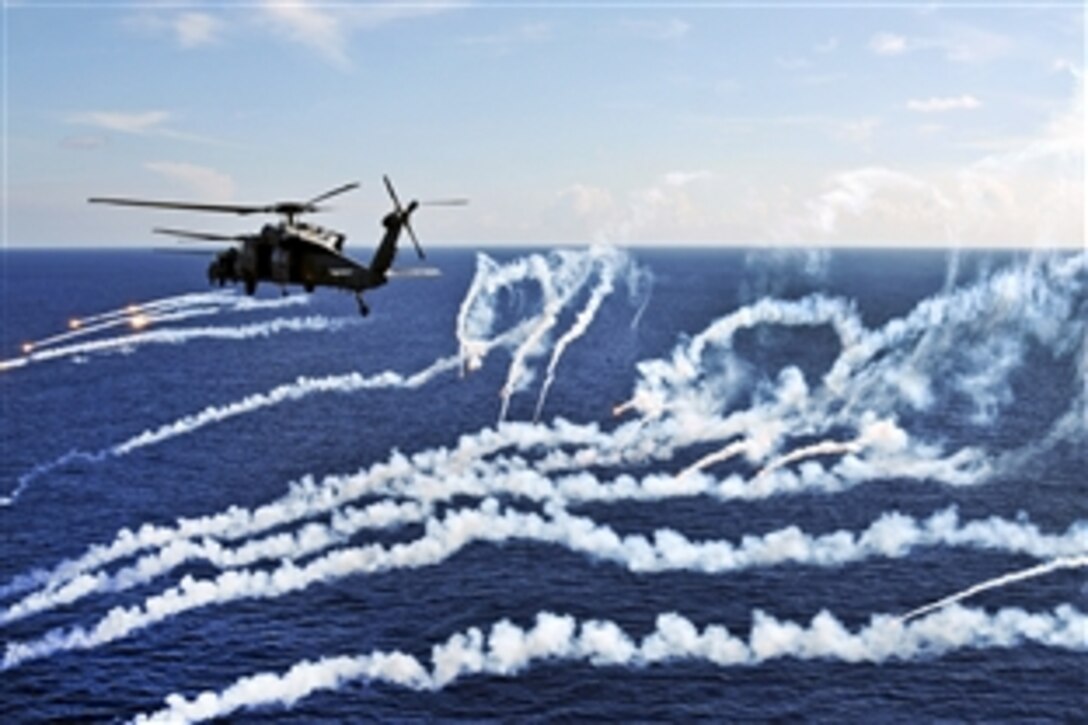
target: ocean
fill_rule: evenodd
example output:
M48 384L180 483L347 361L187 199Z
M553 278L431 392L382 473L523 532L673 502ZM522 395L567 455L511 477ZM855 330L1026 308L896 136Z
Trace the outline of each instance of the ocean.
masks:
M255 298L203 285L206 259L130 250L0 251L0 719L5 722L252 721L296 722L813 720L830 722L948 720L1077 721L1088 713L1088 423L1086 417L1088 254L932 250L594 249L436 249L428 256L442 277L398 280L367 295L371 316L359 318L350 295L262 287Z

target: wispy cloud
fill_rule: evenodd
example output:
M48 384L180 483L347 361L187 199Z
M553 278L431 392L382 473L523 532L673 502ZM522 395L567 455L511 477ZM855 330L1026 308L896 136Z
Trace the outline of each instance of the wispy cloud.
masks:
M915 112L926 113L937 113L958 110L972 110L980 108L982 104L975 96L966 94L958 97L931 97L927 99L911 99L906 104L907 109Z
M592 184L576 183L561 191L547 214L549 224L576 239L589 239L600 242L623 242L691 238L706 232L718 207L696 202L692 192L715 178L715 174L708 169L668 171L662 174L649 186L618 193Z
M832 133L841 140L850 143L868 147L881 123L879 117L864 117L855 119L846 119L838 122L838 124L832 127Z
M304 46L313 51L329 63L338 67L345 68L350 66L348 54L348 32L342 17L320 7L303 3L286 3L267 0L260 7L271 29L287 40Z
M882 222L897 221L900 214L913 214L936 218L952 206L936 189L920 179L908 174L884 167L875 166L849 170L833 175L828 182L826 191L806 204L812 227L826 236L839 232L843 217L876 217Z
M189 193L202 200L211 201L227 201L233 199L235 191L235 182L229 175L208 167L185 162L153 161L144 164L145 168L163 177L179 183Z
M185 48L192 48L218 41L223 26L222 22L210 14L195 12L185 12L176 17L173 26L179 45Z
M205 144L222 145L220 141L195 134L188 133L174 128L170 123L173 119L173 113L163 110L131 111L112 111L97 110L74 112L67 115L65 121L70 124L90 126L102 130L137 136L155 136Z
M937 50L942 52L947 60L959 63L975 64L986 63L1005 56L1014 50L1014 43L1006 36L979 28L963 25L945 25L932 35L912 37L890 32L880 32L871 36L868 45L871 52L881 56L898 56L923 50Z
M1083 247L1085 238L1084 137L1084 83L1076 82L1068 108L1055 115L1033 136L1005 140L992 152L968 164L920 171L878 166L849 169L829 175L823 190L804 203L804 221L792 231L795 238L804 239L806 233L817 232L826 242L855 244L875 241L913 243L924 241L987 246L1059 245ZM940 133L943 127L932 124L919 127L919 133Z
M87 134L85 135L74 135L63 138L60 143L62 148L83 151L87 151L97 149L105 146L108 142L104 136L95 134L96 135Z
M86 111L69 114L67 118L68 123L94 126L106 130L114 131L131 134L138 134L161 133L164 129L163 124L171 118L171 113L161 110L152 110L139 112L99 111Z
M878 55L887 56L900 55L908 51L908 41L906 37L888 32L882 32L871 37L868 46L870 50Z
M813 51L820 54L826 54L831 53L837 50L839 46L839 39L833 36L820 43L813 46Z
M620 29L627 34L637 37L660 41L668 41L677 40L687 36L692 26L687 22L677 18L669 18L660 20L642 19L625 19L620 22Z
M263 0L259 5L261 23L286 40L306 47L330 64L345 69L352 67L349 50L352 33L369 30L397 21L434 15L464 6L465 2L456 0L421 3L381 3L372 5L334 4L297 0L286 2L282 0Z
M505 54L518 47L548 41L553 37L553 27L550 23L535 22L533 23L525 23L507 31L488 34L463 37L459 41L464 45L485 47L500 53Z
M877 116L851 117L843 117L816 114L804 115L744 116L731 116L727 117L709 116L696 117L701 121L731 134L738 133L748 134L774 132L783 129L812 130L838 142L866 146L882 123L882 119Z
M175 12L142 8L141 10L124 18L122 22L125 27L133 32L155 36L167 35L172 37L179 47L187 49L194 48L215 43L221 40L226 25L220 17L204 12L191 11Z
M778 57L774 60L778 66L784 70L789 71L797 71L806 69L812 66L811 61L804 57L797 56L795 57Z

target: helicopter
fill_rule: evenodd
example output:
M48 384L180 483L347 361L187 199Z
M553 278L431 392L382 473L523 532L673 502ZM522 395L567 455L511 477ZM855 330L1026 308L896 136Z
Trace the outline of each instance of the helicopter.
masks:
M286 201L263 205L196 203L113 197L90 197L88 203L247 215L254 214L277 214L283 218L278 224L264 224L258 233L230 235L169 228L154 228L152 232L200 242L231 242L236 245L218 253L208 267L207 274L210 285L242 282L246 295L254 295L260 282L265 281L281 285L298 284L309 294L319 287L339 288L354 293L360 314L366 316L370 311L363 298L363 291L385 285L390 277L397 274L392 268L401 232L406 230L421 261L426 257L410 222L411 215L421 206L457 206L467 204L465 199L426 201L413 200L403 206L388 176L383 174L383 182L395 208L381 220L385 231L368 266L356 262L343 253L346 234L300 221L300 216L325 210L319 203L359 187L359 182L351 182L322 193L305 202ZM432 276L438 270L423 270Z

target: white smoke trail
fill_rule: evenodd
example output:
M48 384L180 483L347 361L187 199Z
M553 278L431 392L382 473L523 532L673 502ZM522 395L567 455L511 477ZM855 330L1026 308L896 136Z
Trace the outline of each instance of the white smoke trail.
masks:
M234 548L229 548L210 537L199 539L176 539L163 546L154 554L142 556L134 562L111 573L106 573L100 570L91 574L81 574L54 586L46 586L0 612L0 626L58 607L69 605L94 594L119 592L153 581L188 562L201 560L221 569L239 568L264 560L296 560L327 550L343 543L360 531L393 528L423 521L430 510L417 503L398 503L382 500L360 509L351 508L335 512L329 524L309 523L292 532L284 532L253 540Z
M315 394L334 393L351 393L366 390L395 388L414 389L422 386L441 374L455 368L458 358L448 357L439 359L427 367L408 376L391 371L365 376L357 372L318 378L299 377L296 381L278 386L264 393L257 393L227 404L209 406L200 412L186 416L153 430L147 430L127 440L96 452L72 451L49 463L41 464L19 477L16 488L9 494L0 498L0 508L12 505L33 481L76 460L94 463L113 457L125 456L136 450L194 432L203 427L290 401L297 401ZM495 339L479 343L489 348L513 345L522 334L522 327L517 327Z
M529 383L527 361L531 357L541 353L544 342L551 329L557 324L559 314L586 283L592 274L592 260L583 255L566 252L558 252L546 259L535 255L530 258L531 275L540 283L543 298L542 308L525 340L514 350L506 380L500 391L501 404L498 419L500 423L506 419L511 397Z
M836 455L840 454L857 453L862 450L862 444L857 441L840 442L836 441L824 441L801 447L773 460L757 472L756 477L757 479L797 461L816 456Z
M313 392L361 390L378 387L418 387L418 377L428 372L424 371L406 379L394 373L383 373L368 379L356 374L329 379L313 379L301 378L293 384L278 387L266 394L258 394L226 406L211 406L195 416L188 416L153 431L148 431L112 447L95 452L71 451L53 461L39 465L20 476L14 489L9 493L0 497L0 508L11 507L36 479L77 460L93 463L100 462L112 456L123 456L139 448L161 442L208 425L290 399L299 399ZM278 318L267 322L235 327L212 327L159 330L34 352L29 359L37 361L73 356L86 353L123 349L146 344L182 344L195 339L216 339L241 340L271 336L282 332L335 331L349 323L345 320L314 316L305 318ZM448 359L434 363L435 373L453 367ZM171 316L179 319L189 313L182 312Z
M746 639L733 634L724 625L710 624L702 629L675 611L658 615L653 631L637 640L615 623L607 620L579 620L545 611L539 612L532 627L524 630L508 620L497 621L486 633L477 626L456 634L432 648L429 667L410 654L377 651L356 657L342 656L298 663L282 674L264 673L243 677L221 692L206 691L189 700L179 693L167 696L164 710L135 718L135 724L193 722L232 716L237 710L271 706L289 707L318 691L336 690L354 680L388 683L415 690L437 691L468 675L515 676L538 661L581 661L595 667L644 667L663 662L696 661L723 667L755 666L781 658L834 660L854 664L906 661L968 649L1009 648L1026 643L1079 652L1088 649L1083 633L1088 625L1088 616L1065 604L1042 614L1007 607L993 614L957 607L908 623L884 614L871 615L869 623L852 632L826 609L817 613L807 625L777 618L758 609L752 612L752 625Z
M838 566L876 556L900 559L916 547L944 545L972 547L1045 557L1066 556L1088 550L1088 525L1077 523L1062 535L1041 534L1034 526L994 518L961 524L951 508L921 521L896 513L885 514L859 535L845 530L813 537L792 526L760 536L746 536L736 545L725 541L693 542L674 530L660 529L651 537L636 535L619 536L612 528L550 506L546 516L501 508L495 499L487 499L479 508L450 511L440 518L429 518L419 539L386 547L378 544L336 549L299 567L284 553L300 539L274 536L231 553L212 541L178 546L141 560L113 575L82 576L58 591L30 597L5 611L0 621L5 623L64 604L98 591L118 591L143 583L185 561L196 557L220 565L266 558L283 559L276 569L231 569L212 579L197 580L187 576L177 585L148 598L143 605L113 608L94 627L50 631L36 641L8 643L0 670L63 651L98 647L193 609L251 598L275 598L347 576L437 565L474 542L502 543L515 540L552 544L641 573L679 571L717 574L789 563L813 566ZM350 524L342 523L339 532L314 524L305 529L311 554L350 530ZM359 514L358 527L372 527L377 521L411 521L421 510L411 509Z
M644 459L668 460L682 446L718 439L728 441L752 427L762 431L761 451L771 453L782 443L782 436L813 436L841 426L855 426L865 415L894 420L901 411L930 410L937 399L963 394L976 403L971 422L985 422L1012 398L1008 380L1021 367L1028 342L1034 339L1058 356L1065 356L1085 338L1085 322L1076 312L1077 299L1083 299L1088 255L1056 257L1038 265L1002 270L962 290L922 302L908 316L891 320L878 330L865 331L850 304L816 295L792 302L765 299L725 316L690 341L677 347L669 358L642 362L632 398L614 409L617 415L634 409L645 417L641 443L625 452L614 446L616 461L638 450ZM751 406L720 417L740 391L754 388L739 372L731 357L732 338L738 330L756 325L829 325L837 331L842 350L817 389L809 390L799 372L783 369L777 388L755 387ZM932 351L921 342L938 327L945 329L951 344ZM964 339L992 339L988 346L958 343ZM977 451L964 449L952 455L973 456ZM1084 408L1078 397L1069 412ZM758 462L760 451L751 451L748 457ZM608 460L607 452L597 451L599 461Z
M678 474L677 478L682 478L703 470L710 466L718 464L726 461L749 450L750 444L748 440L741 440L729 444L719 450L706 455L690 465Z
M952 605L983 592L1046 575L1061 570L1088 568L1088 553L1083 555L1058 558L1038 565L1006 574L971 586L959 592L912 610L901 617L903 621L911 620L929 613ZM1085 640L1088 644L1088 630L1085 630Z
M515 285L529 278L529 258L519 258L502 266L481 252L477 257L477 269L459 309L456 330L463 372L473 371L479 368L490 348L484 341L492 335L496 319L496 304L501 290L514 289Z
M253 511L234 508L220 514L194 519L179 519L173 527L145 525L134 533L124 528L110 545L94 545L81 557L64 561L52 569L23 574L0 588L0 595L7 596L39 586L58 587L69 579L148 548L160 548L185 538L237 539L304 518L322 515L359 497L378 494L410 497L430 505L459 495L476 496L511 495L564 507L586 502L653 501L669 498L703 496L721 501L752 500L805 491L840 492L864 482L891 478L941 481L951 485L974 485L985 479L987 471L970 452L943 459L923 447L901 449L877 444L881 432L893 441L900 439L895 428L880 420L868 426L858 438L867 441L868 457L849 456L830 470L809 463L800 473L777 471L749 481L734 475L720 481L704 475L685 475L684 480L665 474L650 474L640 480L624 474L613 482L603 482L581 470L599 462L589 455L560 455L554 450L563 445L591 446L582 453L613 439L593 425L578 425L558 419L551 427L507 422L500 428L463 436L453 450L439 448L417 453L410 460L394 452L390 460L349 476L328 476L318 483L308 478L290 486L288 494ZM498 451L512 447L522 451L553 449L535 465L519 457L485 460ZM96 454L70 453L55 464L111 455L110 448ZM145 435L144 443L185 429L169 426ZM434 365L403 382L418 385L437 371ZM546 472L574 468L579 474L552 479ZM218 412L195 418L193 424L205 424L228 410L214 409ZM452 358L445 361L447 369L455 363ZM122 445L134 445L139 436Z
M974 456L959 455L943 460L924 448L902 450L874 445L867 447L869 458L848 457L828 471L810 464L800 474L782 470L751 481L733 475L721 482L706 476L687 476L683 482L670 475L650 474L639 481L626 474L611 482L603 482L581 470L599 462L587 454L559 455L555 450L564 445L586 446L584 453L615 439L594 425L578 425L558 419L550 426L506 422L498 429L462 436L454 450L439 448L417 453L410 460L395 452L387 463L380 463L349 476L328 476L319 482L307 478L290 486L286 496L251 511L234 508L222 513L194 519L179 519L174 526L143 525L136 533L124 528L110 545L92 545L82 556L61 562L51 570L38 570L21 575L0 588L0 595L6 596L44 585L55 588L71 578L148 548L162 548L179 539L211 537L234 540L305 518L322 515L361 496L380 494L408 497L427 503L446 501L457 495L475 496L510 495L560 506L589 502L654 501L666 498L704 496L722 501L753 500L805 491L839 492L866 481L890 478L937 480L953 485L971 485L985 479ZM526 451L548 448L552 451L534 465L519 457L486 459L506 447ZM874 441L886 426L879 421L867 427L860 438ZM71 453L57 463L111 455L110 448L96 454ZM169 426L150 433L144 443L186 428ZM433 365L404 382L419 385L436 370ZM579 470L575 475L552 479L547 473L565 468ZM228 412L217 408L215 413L193 419L202 424ZM638 438L638 426L630 426L629 437ZM122 445L134 445L139 436Z
M591 324L604 301L614 291L614 282L616 257L614 253L608 258L600 259L600 280L592 290L586 303L571 326L559 339L555 345L545 374L545 378L540 391L533 418L534 422L539 421L549 391L555 380L558 364L567 347L583 335Z
M366 390L394 388L411 389L421 387L442 373L456 369L457 359L453 357L438 359L422 370L407 376L391 371L365 376L357 372L318 378L300 377L294 382L278 386L264 393L257 393L226 405L210 406L195 414L189 415L153 430L146 431L108 449L111 456L124 456L138 449L193 432L205 426L289 401L296 401L317 393L351 393Z
M483 340L492 335L499 316L502 293L516 295L526 285L539 288L539 301L535 313L517 324L519 342L514 348L506 379L500 391L499 423L506 419L511 397L530 383L529 360L547 351L548 337L561 315L596 277L598 282L589 293L588 301L571 328L552 349L548 380L545 384L544 395L554 380L555 369L565 349L588 328L604 300L613 291L616 275L625 274L631 291L638 289L638 281L647 275L632 263L627 255L613 248L595 246L585 251L556 251L546 255L535 254L500 265L485 255L478 255L476 273L458 312L457 333L463 374L478 369L492 347ZM538 400L538 412L542 405Z
M315 332L336 331L352 323L348 319L319 316L310 316L302 318L277 318L268 321L235 326L212 326L155 330L34 351L20 359L0 361L0 370L34 363L86 354L130 349L149 344L161 344L180 345L196 339L239 340L267 337L285 332Z
M1044 536L1030 525L1008 523L996 518L959 527L955 509L947 509L921 522L894 513L885 515L860 535L841 531L825 539L809 536L792 526L764 536L762 545L754 538L747 538L739 550L727 541L694 543L666 529L656 533L652 544L642 537L629 537L622 542L612 529L555 510L548 528L542 524L526 533L527 539L558 543L594 557L612 560L636 571L658 571L689 567L710 574L756 565L780 564L777 555L761 553L777 548L790 549L797 563L835 565L872 555L901 556L912 546L934 545L995 547L1042 557L1088 549L1088 535L1083 524L1075 524L1062 538ZM359 510L351 509L335 513L330 524L308 524L296 534L279 534L249 542L232 551L210 537L177 538L161 544L159 553L148 555L110 575L99 572L51 579L44 588L0 612L0 625L73 602L91 594L120 591L149 582L188 561L199 559L221 568L235 568L263 560L299 559L335 546L364 529L381 528L421 522L430 512L432 502L399 506L385 500ZM464 488L448 491L447 498L464 494ZM812 552L804 558L797 553L804 549ZM1002 536L1008 543L1003 546L996 544ZM845 542L838 549L828 542ZM592 542L592 546L576 543L582 541Z
M77 461L92 463L101 462L106 457L101 453L88 453L81 451L73 450L46 464L39 464L29 471L19 476L15 488L8 494L0 497L0 508L12 506L32 483L38 478ZM0 588L0 596L4 593L7 588Z
M70 320L68 331L29 342L25 346L33 352L67 341L91 336L113 328L126 325L136 329L152 324L177 321L220 314L226 312L245 312L276 309L307 304L310 299L299 295L268 300L262 300L222 292L218 293L196 293L131 304L119 309Z

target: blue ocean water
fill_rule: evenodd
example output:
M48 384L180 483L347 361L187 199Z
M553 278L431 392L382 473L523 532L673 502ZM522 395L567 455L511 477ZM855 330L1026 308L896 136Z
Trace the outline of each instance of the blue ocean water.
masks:
M220 299L169 308L209 314L152 324L147 330L256 329L277 320L309 320L309 325L240 338L218 333L72 352L0 371L0 494L24 488L0 513L0 603L7 611L34 591L56 592L44 578L20 589L20 575L42 572L115 540L119 531L260 506L284 496L292 482L369 471L394 457L449 449L481 431L495 430L514 348L497 349L469 376L454 366L418 387L329 392L285 399L116 456L99 454L142 433L300 380L392 371L408 376L459 350L459 311L479 267L473 250L434 250L440 279L399 281L369 295L372 316L358 319L351 297L322 290L304 303L277 305L279 290L261 289L266 306L248 310ZM284 593L256 595L185 609L105 642L69 646L14 662L13 645L73 639L72 632L100 633L112 610L141 608L185 579L219 581L221 567L195 558L128 588L115 586L2 622L6 666L0 673L0 716L5 722L122 721L162 708L167 695L222 691L249 674L285 672L303 660L399 651L429 665L433 647L476 626L485 633L502 619L529 629L541 611L615 623L637 641L653 632L660 615L676 612L700 628L719 623L743 640L757 611L805 626L824 609L851 631L867 626L874 614L900 614L991 578L1039 564L1040 557L999 547L932 545L840 564L776 563L711 574L682 566L649 572L560 543L510 536L472 542L435 563L329 577ZM1058 291L999 287L967 321L945 329L935 315L932 335L890 346L865 364L882 375L916 369L929 376L927 401L906 382L892 408L897 428L945 456L968 448L994 469L963 486L923 474L872 477L839 492L811 488L731 501L705 494L575 501L566 510L626 537L670 528L692 541L739 541L794 526L810 535L863 531L889 511L920 519L954 506L961 521L999 519L1060 537L1088 520L1082 338L1088 305L1083 264ZM1074 721L1088 712L1088 632L1078 648L1034 642L940 648L874 662L796 653L728 667L696 657L630 664L583 657L542 657L507 674L466 674L436 690L405 687L377 677L350 677L284 704L232 711L229 719L301 722L453 720L756 720L793 718L829 721L1002 720ZM566 420L611 433L631 419L611 415L647 378L646 361L675 359L674 351L726 316L767 299L789 304L817 294L843 300L869 332L906 318L920 305L985 283L1006 271L1046 266L1025 254L894 251L639 250L629 263L642 274L636 289L619 284L559 362L538 429L551 430ZM0 358L18 361L20 344L63 333L68 319L202 291L204 260L131 251L5 251L0 258ZM741 326L724 357L708 361L700 400L721 393L722 414L758 407L791 368L816 392L844 346L831 324ZM1083 569L1069 569L981 593L964 604L989 613L1011 607L1044 614L1061 605L1088 606ZM692 440L663 457L587 463L583 472L602 481L676 474L728 440ZM427 536L434 519L481 499L467 492L443 503L423 521L344 534L330 549L379 544L388 549ZM512 442L486 456L499 489L525 467L555 481L545 456L580 448L572 442L519 448ZM788 418L780 452L855 435L862 401L828 404L841 419L818 429ZM496 329L531 316L542 308L537 284L496 296ZM533 360L533 378L511 400L507 420L531 425L547 354ZM554 343L589 300L583 291L562 308L546 337ZM1021 329L1040 320L1017 307L1035 303L1063 311L1054 331ZM707 471L759 482L757 462L738 459ZM325 509L261 532L288 533L332 520ZM508 490L497 499L519 512L547 514L547 506ZM107 577L138 560L140 551L89 571ZM526 250L488 251L499 266L528 257ZM273 573L288 556L278 554L243 567ZM124 325L59 344L135 334ZM829 470L844 457L840 451L806 459ZM369 492L351 501L360 508L387 497ZM437 466L434 486L461 471ZM299 557L299 568L319 560L324 551Z

